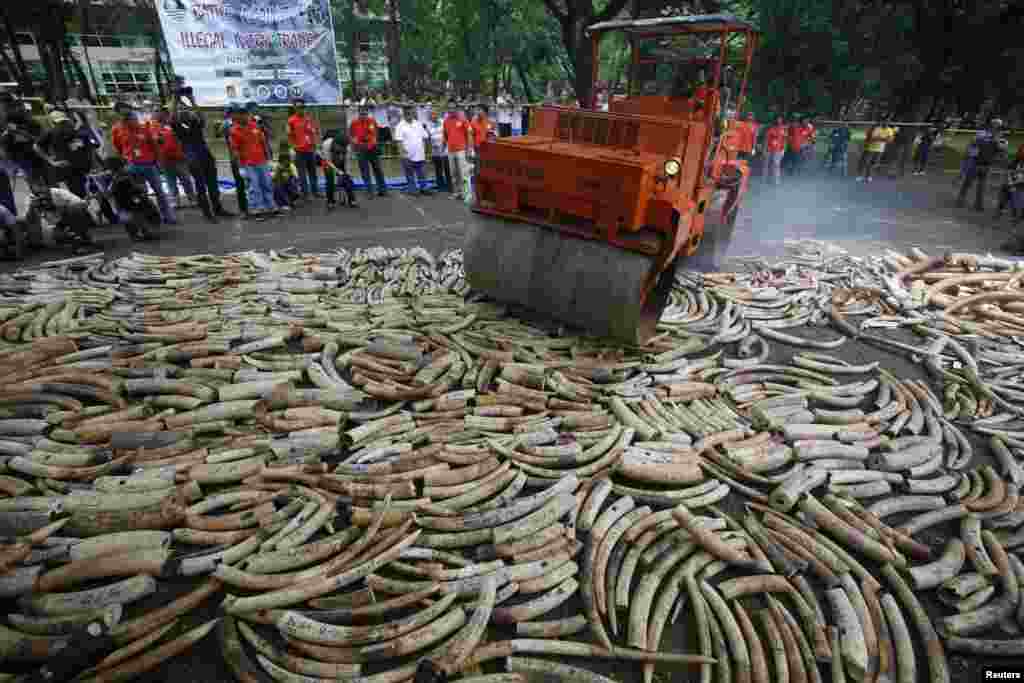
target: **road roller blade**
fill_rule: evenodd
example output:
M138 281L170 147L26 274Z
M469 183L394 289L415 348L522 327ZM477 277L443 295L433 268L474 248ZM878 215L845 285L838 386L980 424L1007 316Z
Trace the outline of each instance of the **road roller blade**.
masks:
M653 257L617 248L602 242L574 237L548 228L496 218L477 216L469 228L464 249L464 265L467 281L471 287L501 302L516 304L580 328L590 334L611 339L624 344L639 345L654 336L657 323L667 303L675 273L674 264L664 271L647 297L643 297L644 286L656 264Z

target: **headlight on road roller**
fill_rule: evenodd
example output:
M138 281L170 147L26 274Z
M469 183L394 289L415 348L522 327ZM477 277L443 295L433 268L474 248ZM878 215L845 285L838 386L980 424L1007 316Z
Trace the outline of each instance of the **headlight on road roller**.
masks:
M665 175L671 178L679 174L681 167L681 160L673 158L666 161L664 165L664 171Z

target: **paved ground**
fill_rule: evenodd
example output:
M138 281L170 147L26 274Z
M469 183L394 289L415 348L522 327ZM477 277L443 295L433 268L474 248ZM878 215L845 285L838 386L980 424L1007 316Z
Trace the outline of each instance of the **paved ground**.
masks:
M1007 219L998 225L991 215L995 197L989 197L989 211L983 214L953 207L955 189L951 174L899 179L878 179L870 185L819 176L787 180L781 187L763 186L756 177L751 194L741 210L731 255L781 254L784 239L812 238L832 241L858 254L875 253L886 248L903 249L916 246L931 252L948 249L997 252L1010 235ZM477 218L465 204L441 195L414 198L393 190L389 197L368 199L362 192L358 209L338 209L328 214L322 203L302 207L293 213L262 222L227 219L216 225L206 223L196 208L180 211L181 225L164 227L159 241L132 244L121 227L103 226L95 233L100 246L113 257L135 251L165 255L293 248L309 252L380 245L399 247L419 245L436 252L459 246L466 226ZM66 251L54 248L33 255L27 263L66 257ZM0 263L0 271L11 269L15 264ZM234 209L234 198L227 198L225 204Z
M887 248L903 250L916 246L933 253L947 250L996 251L1009 236L1007 223L998 229L990 216L953 208L954 190L951 175L933 178L880 179L870 185L818 178L797 179L778 188L756 186L742 211L731 255L781 255L785 239L812 238L831 241L859 254L876 253ZM159 242L132 244L121 228L103 227L97 236L102 247L113 256L137 250L153 254L170 255L292 248L308 252L379 245L398 247L421 245L435 252L459 246L466 226L477 217L463 204L446 197L410 197L394 191L390 197L367 199L360 194L361 207L327 213L322 206L306 207L289 216L264 222L226 221L214 226L206 224L195 209L181 212L182 224L167 229ZM154 682L189 680L206 683L232 680L213 637L145 677ZM855 343L845 345L842 356L861 363L877 358L900 377L923 377L921 369L904 359ZM950 656L953 681L981 680L981 661ZM621 681L639 682L639 666L626 663L598 665L594 668ZM189 583L165 584L159 595L152 597L140 607L151 608L164 604L193 584ZM681 623L670 634L673 649L695 651L693 637ZM216 616L220 601L216 597L186 620L191 624ZM65 252L53 248L32 257L31 262L67 257ZM686 669L659 671L658 679L665 682ZM924 654L915 634L921 671L925 669ZM945 610L929 602L927 609L936 614ZM13 269L15 264L0 264L0 272ZM569 602L564 609L575 611L579 607ZM780 346L780 360L788 353Z

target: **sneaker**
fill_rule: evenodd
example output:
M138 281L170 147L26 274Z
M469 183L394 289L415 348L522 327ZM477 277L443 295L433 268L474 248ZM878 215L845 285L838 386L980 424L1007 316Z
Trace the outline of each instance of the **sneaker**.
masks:
M864 178L863 176L859 176L856 178L856 182L861 183L859 182L864 182Z
M223 208L221 208L216 211L216 217L222 217L226 218L235 217L236 215L235 213L227 210Z
M419 193L424 196L429 196L434 195L432 191L428 189L420 189Z
M280 206L278 210L279 212L286 213L290 212L292 210L291 207L287 206Z
M384 190L378 192L378 196L381 197L386 197L388 194L388 192Z
M873 178L869 176L865 178L865 182L870 183L873 181Z

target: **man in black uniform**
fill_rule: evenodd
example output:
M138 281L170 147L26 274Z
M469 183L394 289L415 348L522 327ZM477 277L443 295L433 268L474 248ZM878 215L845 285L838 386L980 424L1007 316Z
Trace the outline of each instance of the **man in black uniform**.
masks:
M205 217L211 222L216 222L218 217L230 217L235 214L222 207L216 162L205 140L205 121L192 99L192 89L184 86L184 79L176 76L175 91L171 99L171 112L172 128L182 147L195 185L198 202ZM244 212L244 196L238 200Z
M48 115L52 128L40 137L37 144L38 151L56 171L53 178L55 182L64 181L71 192L82 199L87 198L86 179L92 169L97 150L100 148L100 141L96 139L91 130L85 127L77 127L68 115L59 110L55 110Z

